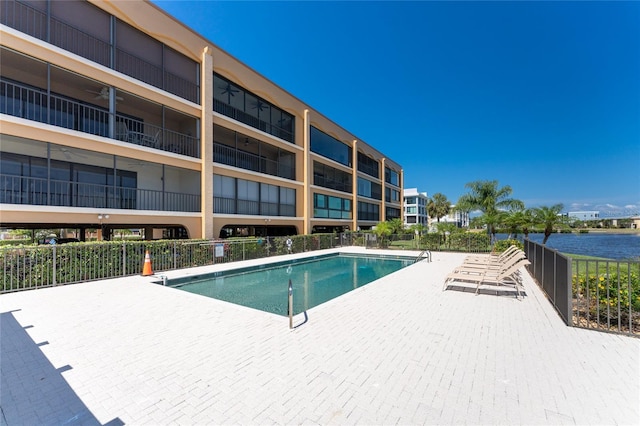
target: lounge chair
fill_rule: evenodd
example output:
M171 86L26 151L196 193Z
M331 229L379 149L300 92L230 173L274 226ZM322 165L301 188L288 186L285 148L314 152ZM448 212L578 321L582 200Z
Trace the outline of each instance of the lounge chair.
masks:
M478 295L481 285L489 285L500 286L507 285L514 286L518 297L521 296L520 290L521 284L520 270L522 267L531 264L525 257L509 262L505 265L497 268L492 267L484 268L479 268L473 267L469 268L459 267L447 276L442 290L445 291L453 281L458 281L476 283L476 289L475 294Z
M487 255L480 255L482 256L474 255L470 255L465 258L465 262L474 261L480 261L484 260L489 261L499 261L506 258L515 252L521 252L523 251L516 246L512 245L504 251L500 253L491 253Z

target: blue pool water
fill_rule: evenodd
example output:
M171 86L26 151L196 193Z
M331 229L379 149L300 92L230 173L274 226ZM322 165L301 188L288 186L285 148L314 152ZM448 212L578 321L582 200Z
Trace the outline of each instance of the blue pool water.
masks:
M305 259L295 260L245 269L170 280L167 285L189 292L281 315L287 316L288 300L288 284L290 278L293 286L294 314L300 313L401 269L416 261L414 257L388 256L369 256L342 254L334 254Z

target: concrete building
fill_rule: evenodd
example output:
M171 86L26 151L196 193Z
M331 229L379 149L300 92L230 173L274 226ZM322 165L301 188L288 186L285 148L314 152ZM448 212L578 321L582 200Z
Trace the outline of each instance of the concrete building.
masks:
M402 166L317 111L147 1L4 1L0 5L0 117L1 121L0 226L4 228L76 228L81 240L89 229L100 228L107 238L116 229L143 229L145 238L210 238L240 235L277 235L368 228L383 220L402 217Z
M429 218L427 210L428 196L426 192L419 192L417 188L406 188L404 191L404 222L405 228L416 224L420 224L427 226L429 222Z
M451 205L451 212L447 215L441 218L440 219L440 223L453 223L459 228L469 228L469 213L467 212L455 211L455 205Z
M567 215L569 219L585 221L593 220L597 220L600 219L600 212L598 211L576 211L572 212L568 212Z

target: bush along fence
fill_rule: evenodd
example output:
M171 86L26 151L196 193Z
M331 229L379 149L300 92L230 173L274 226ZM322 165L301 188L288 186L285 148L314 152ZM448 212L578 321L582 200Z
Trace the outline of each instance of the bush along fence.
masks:
M276 237L212 240L113 241L54 245L13 245L0 248L0 263L2 270L0 293L127 276L137 275L142 273L146 252L149 252L154 272L216 264L345 246L357 246L371 248L444 251L487 252L492 249L488 235L479 233L431 234L422 235L404 234L379 237L372 233L358 232L348 232L340 234L319 234ZM291 246L286 243L290 238Z
M272 237L236 240L172 240L150 241L118 241L87 243L74 243L61 245L17 246L0 247L0 266L2 270L0 293L142 274L146 252L149 252L154 272L231 262L285 254L292 252L302 252L332 248L340 245L340 237L335 234L315 234L286 237ZM287 243L289 238L292 242L290 251Z
M546 247L529 240L524 240L525 252L531 263L528 267L530 273L538 283L567 325L604 331L608 331L640 336L640 262L628 261L572 259Z

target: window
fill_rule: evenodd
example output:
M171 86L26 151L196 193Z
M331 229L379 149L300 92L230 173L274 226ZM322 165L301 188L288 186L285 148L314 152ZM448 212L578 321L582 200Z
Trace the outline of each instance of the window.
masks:
M358 220L375 221L379 221L380 219L379 209L379 205L358 201Z
M400 209L391 207L387 207L386 210L386 214L385 219L388 220L398 218L400 218L401 214Z
M314 185L320 186L348 193L352 193L352 175L348 173L316 161L314 161Z
M371 176L377 178L379 177L379 166L378 161L368 156L361 152L358 152L358 170Z
M321 218L344 219L352 219L351 200L338 197L315 193L314 196L314 218Z
M214 212L219 213L276 216L295 216L296 204L296 189L281 187L274 185L218 175L214 175Z
M399 173L391 169L385 167L385 182L389 183L396 186L401 186L400 183Z
M214 72L214 110L217 112L289 142L294 142L294 116L223 77Z
M379 200L381 200L382 196L381 191L381 185L360 177L358 177L358 195Z
M342 142L326 134L312 126L311 129L311 151L318 154L350 167L352 166L352 148Z
M416 198L414 197L407 197L405 203L408 204L416 204Z
M399 202L400 198L400 192L396 190L389 188L385 188L385 200L388 202L395 202L395 203Z

